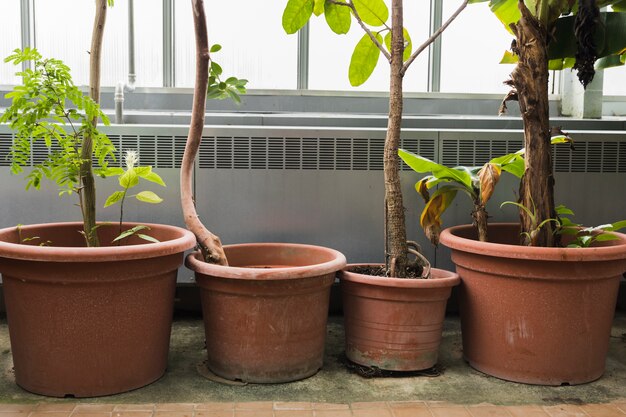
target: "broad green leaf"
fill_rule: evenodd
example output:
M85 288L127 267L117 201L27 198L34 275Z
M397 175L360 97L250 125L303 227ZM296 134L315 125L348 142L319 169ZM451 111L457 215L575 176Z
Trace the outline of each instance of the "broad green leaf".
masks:
M616 231L626 228L626 220L621 220L623 221L614 222L616 223L611 224L609 229L606 229L612 231Z
M325 1L327 0L314 0L314 7L313 12L316 16L320 16L323 12L324 14L325 5Z
M210 51L212 53L214 53L220 51L222 48L223 47L219 44L215 44L211 46Z
M403 52L403 62L409 59L411 55L412 51L412 41L408 32L405 27L403 30L404 45L405 45ZM392 32L388 31L386 34L384 39L387 50L391 53L391 46Z
M619 237L611 233L602 233L598 235L596 235L594 240L599 242L606 241L619 240Z
M620 55L613 55L601 58L596 61L595 66L595 70L601 70L610 68L618 66L623 66L626 62L626 53Z
M163 201L158 195L151 191L143 191L139 193L134 197L138 200L147 203L156 204L160 203Z
M139 181L139 177L136 173L134 168L132 168L123 173L119 178L119 183L122 188L128 189L133 187L137 185Z
M449 186L445 186L438 189L432 196L425 206L420 217L420 224L424 230L425 234L434 245L438 245L439 241L439 236L441 229L441 216L450 205L457 193L458 189L457 187Z
M508 32L512 33L509 24L518 22L521 16L518 6L518 0L492 0L490 3L491 10L505 27Z
M508 50L507 49L504 53L504 54L499 63L502 64L515 64L519 61L519 57L515 54L512 52Z
M146 180L160 185L166 187L165 183L160 176L153 171L150 171L150 172L140 177Z
M387 6L383 0L353 0L352 2L356 10L362 21L368 25L375 27L383 26L389 17L389 11Z
M122 199L125 193L122 191L116 191L110 195L107 199L104 205L105 208L116 203Z
M313 13L314 4L314 0L289 0L284 10L282 18L282 24L283 28L287 34L291 34L295 33L305 25Z
M400 149L398 153L402 160L415 171L421 173L425 173L432 172L433 175L439 179L448 179L459 183L472 190L472 178L469 172L462 167L456 168L450 168L432 161L419 155Z
M334 32L338 34L347 34L351 26L352 17L351 16L349 7L339 5L327 0L326 2L324 15L329 28Z
M357 44L352 54L352 55L349 67L349 79L352 86L358 86L367 81L373 72L378 62L380 51L376 45L370 38L368 34L365 34ZM379 34L375 34L376 39L382 44L382 36Z

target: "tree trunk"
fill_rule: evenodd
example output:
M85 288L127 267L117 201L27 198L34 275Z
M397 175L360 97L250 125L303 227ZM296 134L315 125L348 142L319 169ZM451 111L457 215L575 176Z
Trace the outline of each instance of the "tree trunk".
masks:
M520 0L519 5L522 15L520 22L511 26L516 36L516 52L519 56L519 62L511 75L512 82L517 92L524 125L525 156L526 168L520 184L520 203L535 213L535 221L522 210L520 214L522 231L528 233L532 238L524 238L524 244L535 246L555 246L554 225L550 221L538 231L534 230L543 221L550 218L556 218L554 202L554 179L552 169L548 97L548 62L547 47L548 39L547 28L543 27L524 5L524 1Z
M191 119L190 127L182 162L181 167L181 201L184 219L188 229L195 234L197 240L206 262L228 265L220 239L205 228L198 217L193 199L193 171L194 161L199 149L204 125L206 98L208 83L208 67L210 58L209 51L206 19L202 0L192 0L192 5L196 44L196 74Z
M80 193L85 235L88 247L99 246L98 236L95 228L96 224L96 197L95 182L92 167L93 139L92 134L87 134L83 139L81 153L81 157L83 161L80 168L80 174L82 189ZM96 9L93 27L90 54L90 96L96 103L100 103L100 75L102 43L106 19L107 7L107 0L96 0ZM95 129L98 122L96 117L91 122Z
M484 205L479 201L474 201L474 209L472 213L473 221L473 225L477 228L479 241L484 242L488 242L488 234L487 230L488 220L488 214L486 210Z
M399 147L403 105L403 80L402 73L404 44L403 35L403 17L402 0L392 0L392 30L391 53L389 110L388 124L384 152L384 175L385 183L386 225L385 229L386 249L386 260L389 276L402 278L406 276L408 260L408 251L405 222L405 217L399 173L398 147Z

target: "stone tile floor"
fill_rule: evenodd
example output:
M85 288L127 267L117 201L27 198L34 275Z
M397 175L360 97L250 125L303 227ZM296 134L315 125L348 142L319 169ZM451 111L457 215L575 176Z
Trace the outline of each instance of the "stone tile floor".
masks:
M298 402L220 402L198 403L116 404L101 404L67 403L60 404L42 403L29 405L19 404L8 404L0 405L0 417L501 417L613 417L626 416L626 399L604 404L585 404L581 405L565 404L547 406L527 405L498 406L489 404L459 405L443 402L404 401L396 402L356 402L349 404Z

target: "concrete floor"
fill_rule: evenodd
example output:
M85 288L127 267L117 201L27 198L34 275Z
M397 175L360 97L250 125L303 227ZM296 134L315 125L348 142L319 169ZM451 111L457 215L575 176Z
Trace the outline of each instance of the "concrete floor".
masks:
M169 368L164 377L149 386L130 392L113 396L81 400L71 399L51 399L28 393L15 385L12 375L12 361L6 319L0 320L0 404L17 403L21 404L78 402L127 404L158 403L251 402L255 401L346 403L385 401L444 401L448 403L470 405L484 403L499 405L515 405L528 404L548 406L558 404L608 403L626 398L626 312L618 312L614 321L605 375L599 380L585 385L557 387L541 387L507 382L485 375L470 368L462 359L459 317L450 317L446 319L439 363L443 371L436 377L421 376L411 377L366 379L347 370L343 361L343 330L341 317L332 315L329 319L325 366L318 374L305 380L286 384L231 386L210 381L199 374L197 367L204 359L204 336L201 317L179 317L174 321Z

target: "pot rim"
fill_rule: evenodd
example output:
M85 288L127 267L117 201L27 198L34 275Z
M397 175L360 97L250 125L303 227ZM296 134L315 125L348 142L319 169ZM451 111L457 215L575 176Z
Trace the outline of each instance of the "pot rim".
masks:
M124 222L125 225L145 225L152 229L166 229L177 235L176 238L156 243L152 242L130 245L95 247L76 247L34 246L8 242L0 240L0 257L23 260L55 262L100 262L122 260L128 260L158 257L183 252L194 247L196 243L196 239L192 232L180 227L163 224L135 222ZM20 226L23 231L57 228L82 228L83 222L51 222ZM16 226L0 229L0 236L6 233L14 233ZM101 224L106 222L97 222Z
M284 243L274 242L272 243L247 243L224 245L225 251L229 248L263 247L269 249L277 248L285 245L301 249L307 249L324 252L332 257L330 261L309 265L295 267L273 268L255 268L226 266L207 263L201 260L201 251L195 251L187 255L185 265L195 272L215 277L232 279L279 280L285 280L297 278L303 278L314 277L334 273L343 268L347 263L345 256L339 251L321 246L292 243Z
M474 225L466 224L445 228L440 235L440 242L450 249L483 255L506 258L539 260L558 261L597 261L626 259L626 235L618 232L611 232L620 238L611 245L607 246L584 248L559 248L533 247L500 243L485 242L458 236L459 232L474 228ZM489 228L504 227L515 227L520 223L493 223L488 226Z
M348 269L359 266L379 266L383 264L375 263L356 263L354 264L349 264L338 273L340 281L347 281L360 283L374 286L402 288L437 288L452 287L458 285L461 281L459 275L455 272L437 268L431 268L432 275L430 279L410 279L372 276L348 271Z

